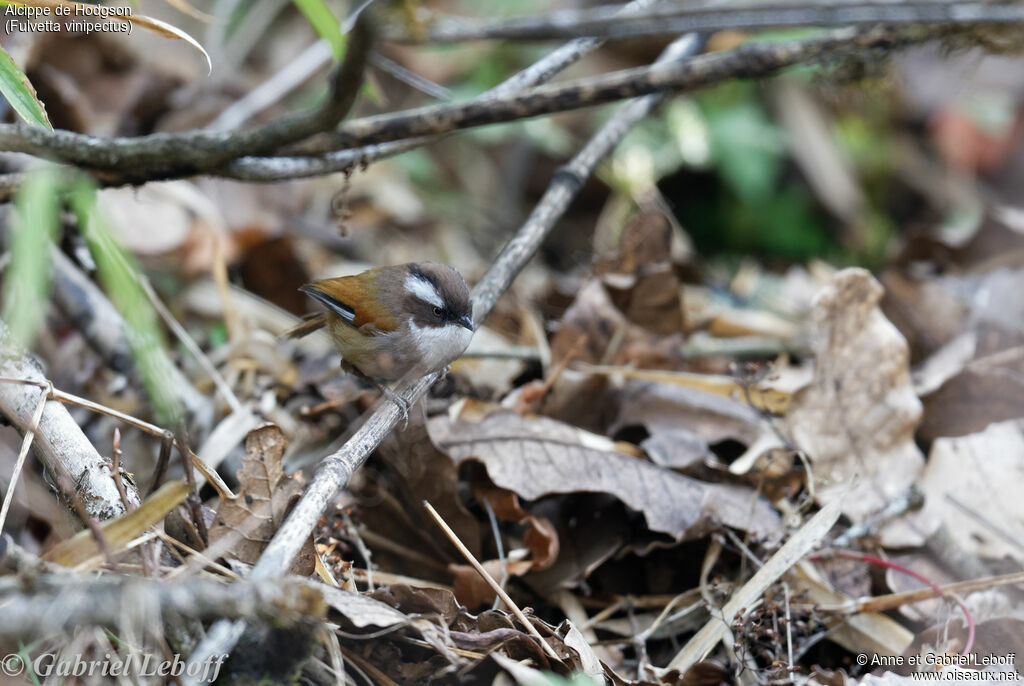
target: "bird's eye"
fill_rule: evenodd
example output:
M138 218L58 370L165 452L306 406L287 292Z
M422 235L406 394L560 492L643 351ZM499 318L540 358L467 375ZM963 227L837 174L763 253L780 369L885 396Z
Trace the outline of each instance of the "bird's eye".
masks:
M434 306L432 311L435 316L439 318L443 316L443 312L442 308Z

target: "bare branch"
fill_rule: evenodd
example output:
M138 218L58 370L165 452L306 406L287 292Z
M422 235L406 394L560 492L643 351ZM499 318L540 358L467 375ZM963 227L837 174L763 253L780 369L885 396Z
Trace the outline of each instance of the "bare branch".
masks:
M497 86L484 93L481 97L494 97L505 96L546 82L566 68L605 43L604 39L594 38L578 38L567 43L532 65L514 75ZM613 10L613 16L617 18L635 15L656 4L656 0L634 0L628 4L616 6Z
M681 63L658 63L652 66L625 70L555 85L542 86L520 94L453 105L437 105L347 121L336 132L315 137L312 144L301 146L302 154L331 151L425 135L434 135L460 129L506 122L602 104L637 96L669 91L682 92L694 90L729 79L765 77L793 64L806 64L825 57L834 57L837 52L857 48L893 47L936 37L940 32L924 27L906 29L879 28L867 30L851 28L837 29L809 39L772 43L748 43L733 49L704 55Z
M646 116L661 100L661 96L653 95L624 104L568 164L556 172L545 194L526 221L504 248L492 266L472 291L475 323L482 322L517 275L529 261L599 163L617 144L630 128ZM251 579L277 578L286 572L302 544L339 491L401 419L402 412L396 403L382 399L375 411L338 451L324 458L303 495L265 549L250 575ZM216 622L190 657L189 663L200 663L212 655L230 652L246 629L243 621L226 621ZM436 373L417 379L404 379L395 390L412 405L419 401L440 375ZM697 50L700 41L691 34L679 39L666 49L658 62L683 59Z
M77 493L90 516L100 520L106 520L124 514L125 510L106 461L97 451L65 408L59 402L47 402L42 414L33 444L34 451L48 470L57 477L58 484L66 482L74 492L66 494L67 502L74 502ZM37 386L5 382L0 382L0 411L21 431L26 431L41 394L48 392ZM6 325L0 320L0 377L23 379L39 384L48 384L39 364L31 357L13 348ZM128 497L135 505L139 503L139 495L132 486L128 491Z
M176 134L161 133L131 138L106 139L59 130L51 131L24 125L5 125L0 128L0 149L31 154L97 171L116 170L120 179L145 181L193 174L213 169L241 156L264 154L334 127L347 113L360 90L365 65L373 40L373 27L365 13L357 22L344 60L332 77L328 99L315 110L290 116L255 129L239 132L192 131Z
M0 624L0 641L23 641L74 630L83 625L118 626L125 618L124 610L143 600L147 603L155 602L162 612L200 619L235 617L284 625L309 616L322 616L326 608L321 594L313 585L296 578L295 583L242 581L230 584L191 577L184 584L127 577L104 580L68 574L38 576L32 580L33 594L18 593L24 586L24 579L10 579L16 583L0 584L0 592L4 605L4 622Z
M422 137L379 145L373 145L315 156L289 157L262 157L247 155L231 162L221 169L210 172L214 175L246 181L260 182L313 177L350 169L355 166L367 164L375 160L397 155L438 140L440 137ZM603 44L602 39L578 39L569 42L495 87L475 98L473 102L481 102L497 97L507 97L527 88L543 83ZM104 170L104 181L110 185L137 182L137 170L132 170L127 174L120 174L118 169ZM6 180L0 176L0 200L8 198L22 181L21 175L11 173ZM654 0L635 0L618 10L623 14L640 11L654 4ZM329 60L330 50L324 42L325 50L314 51ZM3 140L3 126L0 124L0 145ZM226 110L222 118L235 118ZM220 130L223 125L211 127ZM165 172L162 178L171 178Z
M7 573L32 577L44 574L53 574L72 573L69 569L60 565L46 561L29 552L17 544L10 535L5 533L0 536L0 569Z
M424 32L386 35L387 40L409 43L460 43L477 40L546 40L585 37L612 39L673 35L688 31L712 32L730 29L757 29L811 26L822 27L873 24L1012 23L1024 20L1024 8L1018 4L985 2L960 2L956 0L912 0L897 3L885 0L827 3L799 0L756 4L688 3L660 3L648 10L624 16L618 13L619 7L608 5L576 10L562 10L543 15L528 15L495 19L444 19L436 21Z
M260 182L312 177L348 170L358 165L365 165L379 159L395 156L440 140L442 136L426 136L311 156L297 157L247 157L236 160L217 172L217 175L238 180ZM546 82L583 57L605 43L604 39L580 38L568 42L473 100L478 102L497 97L506 97ZM637 12L654 4L654 0L635 0L619 9L621 14Z
M306 147L302 155L267 157L244 157L229 164L215 174L244 181L271 181L314 176L344 170L384 157L393 156L436 140L438 135L465 128L510 121L609 102L632 95L670 90L676 92L689 91L731 79L769 76L785 66L811 62L824 56L834 57L839 51L861 48L890 47L929 40L942 35L950 29L913 27L908 29L864 31L843 28L809 40L770 44L750 44L733 49L696 58L683 65L661 65L619 72L562 84L541 87L519 93L502 89L499 96L479 97L467 103L420 108L347 122L334 134L317 137L315 145Z
M237 155L213 166L203 165L203 173L250 181L267 181L322 175L421 146L435 136L466 128L517 120L596 105L654 92L688 92L730 79L767 77L787 66L810 63L860 49L893 48L934 39L965 29L961 26L913 26L900 28L838 29L809 39L779 43L753 43L700 57L681 65L666 64L621 71L562 84L543 86L519 93L484 96L465 103L438 105L352 120L340 126L336 132L316 135L283 156ZM161 165L146 169L133 166L139 142L153 140L152 136L135 139L104 139L61 131L53 133L11 125L0 125L0 148L73 161L87 159L84 167L102 171L101 180L108 184L136 183L197 173L195 168ZM102 148L110 154L93 158L93 151ZM119 151L127 144L128 158L119 158Z

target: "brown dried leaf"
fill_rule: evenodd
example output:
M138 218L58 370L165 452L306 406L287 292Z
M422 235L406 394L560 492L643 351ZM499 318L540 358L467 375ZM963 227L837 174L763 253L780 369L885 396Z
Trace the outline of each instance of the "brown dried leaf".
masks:
M557 528L548 518L531 515L521 506L520 499L514 492L494 486L486 477L481 476L473 485L474 494L479 501L487 500L497 518L523 524L526 528L522 535L523 542L531 552L531 570L542 570L551 566L557 560L560 547L560 543Z
M638 539L625 507L611 496L599 493L585 493L563 498L546 498L530 505L534 515L554 524L559 544L559 554L550 567L529 574L523 579L543 597L559 589L574 588L598 569L625 546L636 549L647 545L649 536Z
M595 262L594 272L600 276L613 302L629 321L653 333L666 335L683 331L684 322L680 283L671 261L672 225L661 211L648 210L640 212L621 232L611 257Z
M595 260L594 271L599 275L610 274L633 274L650 265L669 263L672 244L672 227L665 214L656 210L648 209L640 211L617 235L612 235L615 227L611 224L600 225L594 239L596 252L610 256L604 259ZM610 229L603 232L602 228Z
M609 431L613 434L628 426L635 425L643 426L652 436L663 431L672 432L685 431L691 433L707 444L713 444L726 440L734 440L747 445L753 443L763 432L764 421L759 413L747 404L721 394L674 383L660 383L637 379L628 379L618 396L620 411Z
M889 270L880 276L886 292L881 304L884 315L895 325L906 338L910 348L911 358L915 363L928 357L961 331L969 313L966 305L953 296L941 281L925 280L915 280L895 270Z
M654 333L664 335L674 334L683 330L683 314L681 296L681 285L670 264L665 263L658 265L651 265L633 274L624 275L620 274L607 275L602 279L615 305L624 313L628 320Z
M794 440L813 460L818 501L831 502L853 482L854 492L844 501L844 513L857 523L878 512L915 482L923 470L924 458L914 442L914 432L921 416L921 403L915 395L909 374L907 342L877 307L884 291L868 271L858 268L839 271L815 299L813 316L817 328L814 380L795 395L786 419ZM928 533L922 521L911 527L905 517L881 529L886 545L919 545Z
M924 398L924 416L918 434L923 440L930 441L942 437L965 436L982 430L991 423L1018 418L1024 413L1024 380L1021 375L1024 365L1024 347L1017 347L969 361L962 371L943 383L939 389Z
M553 493L597 492L612 494L631 508L644 514L649 528L681 540L697 537L721 525L743 529L763 537L778 527L778 516L768 504L742 488L700 482L615 451L612 441L546 418L525 418L512 413L496 413L475 425L438 416L428 425L436 443L457 462L472 459L484 463L492 481L498 486L510 489L529 501Z
M567 309L551 342L552 362L556 364L568 357L577 360L594 364L632 365L644 368L674 368L682 361L681 348L684 340L681 334L659 336L632 322L616 307L602 283L595 278L581 288L573 304Z
M301 493L302 487L298 481L284 474L281 460L288 442L277 425L268 424L251 431L246 438L246 452L237 475L240 485L239 491L234 498L221 500L218 505L214 522L209 533L211 544L227 537L234 537L229 549L233 558L249 564L254 564L274 534L283 522L291 506ZM307 576L313 572L315 553L311 537L306 542L290 569L292 573Z
M403 584L393 584L377 589L367 596L406 614L432 615L440 617L446 627L455 620L459 613L459 604L451 591L439 588L415 587Z
M452 564L448 566L454 578L452 586L455 596L459 602L468 608L478 608L485 605L490 605L494 602L496 595L494 590L472 565L465 564ZM521 577L531 569L532 563L528 561L506 561L505 570L509 577ZM503 578L502 560L489 560L482 563L485 569L492 578L499 581Z

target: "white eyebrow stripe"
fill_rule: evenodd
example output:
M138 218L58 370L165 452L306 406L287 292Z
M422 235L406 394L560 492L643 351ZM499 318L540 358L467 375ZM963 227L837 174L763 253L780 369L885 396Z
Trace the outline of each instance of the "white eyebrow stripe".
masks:
M436 307L444 308L444 304L434 285L427 280L414 273L410 273L407 277L404 285L407 292Z

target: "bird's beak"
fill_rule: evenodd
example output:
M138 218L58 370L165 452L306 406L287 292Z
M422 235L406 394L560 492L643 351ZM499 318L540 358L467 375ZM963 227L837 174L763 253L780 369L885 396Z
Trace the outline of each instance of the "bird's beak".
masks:
M471 332L475 331L473 321L471 315L467 315L462 317L458 320L458 324L469 330Z

